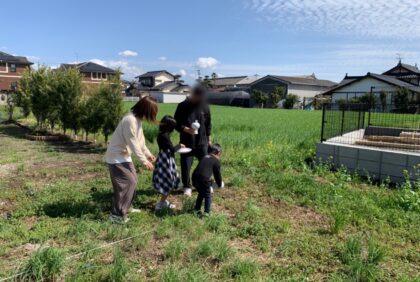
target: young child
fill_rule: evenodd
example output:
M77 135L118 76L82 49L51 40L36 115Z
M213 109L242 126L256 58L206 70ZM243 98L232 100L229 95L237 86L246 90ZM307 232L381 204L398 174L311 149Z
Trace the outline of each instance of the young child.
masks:
M192 179L194 187L198 190L198 196L196 201L195 210L200 213L203 200L204 198L205 205L204 212L209 215L211 208L212 195L211 188L211 178L214 174L215 183L221 188L225 187L222 180L221 171L220 156L221 158L222 149L219 144L215 144L210 146L209 150L209 154L202 158L197 167L193 173Z
M155 209L157 211L167 208L173 209L176 206L172 204L167 200L172 189L177 189L180 182L180 180L174 156L174 153L180 149L185 147L182 143L175 146L171 143L170 135L174 130L176 126L176 122L175 119L168 115L163 117L160 123L157 141L159 148L159 152L153 174L153 186L161 195L161 200L156 204Z

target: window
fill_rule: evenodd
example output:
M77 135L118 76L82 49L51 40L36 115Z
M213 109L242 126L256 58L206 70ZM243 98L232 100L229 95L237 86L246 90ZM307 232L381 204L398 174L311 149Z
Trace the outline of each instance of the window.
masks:
M14 72L15 74L16 70L16 64L10 64L10 72Z
M7 63L5 62L0 62L0 72L7 72Z
M92 72L91 75L91 79L94 80L107 80L107 74L105 73Z
M17 89L18 84L15 80L15 82L11 82L10 87L10 88L12 91L16 91Z

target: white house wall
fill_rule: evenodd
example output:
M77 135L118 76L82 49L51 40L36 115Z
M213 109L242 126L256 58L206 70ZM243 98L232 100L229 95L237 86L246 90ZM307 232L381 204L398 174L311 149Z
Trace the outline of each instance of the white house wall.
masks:
M346 99L350 99L354 97L365 95L371 91L371 87L375 87L372 92L378 93L383 91L388 92L395 92L399 89L397 87L382 81L369 77L368 77L356 82L355 82L343 87L332 93L332 101L334 104L337 100Z
M168 74L164 73L162 74L160 74L155 77L155 86L156 86L168 81L173 81L173 77Z
M286 94L294 94L298 96L302 99L301 100L305 97L306 98L314 97L316 95L321 93L327 89L318 86L302 85L297 85L293 84L288 86L288 93Z
M154 92L150 92L150 96L154 98L160 103L168 103L177 104L185 100L188 95L184 94L176 93L172 93Z

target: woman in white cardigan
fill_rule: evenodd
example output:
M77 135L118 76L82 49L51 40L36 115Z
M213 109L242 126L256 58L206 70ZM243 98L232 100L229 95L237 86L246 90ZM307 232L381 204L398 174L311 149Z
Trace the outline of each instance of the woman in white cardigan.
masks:
M132 107L130 112L124 116L113 133L110 144L108 146L106 154L106 161L109 168L113 189L113 194L111 214L110 218L112 222L123 223L128 221L127 215L130 210L134 212L137 211L131 207L135 195L137 183L137 174L130 155L134 154L147 170L154 170L154 163L156 159L146 146L142 126L143 121L155 123L158 110L157 102L152 97L144 97Z

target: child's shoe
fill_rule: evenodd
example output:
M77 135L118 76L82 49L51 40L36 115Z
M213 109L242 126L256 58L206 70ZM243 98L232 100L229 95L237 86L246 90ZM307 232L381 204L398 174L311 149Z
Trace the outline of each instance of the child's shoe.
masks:
M172 204L168 201L165 201L157 203L155 207L155 211L159 211L163 209L174 209L177 207L173 204Z

